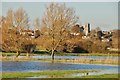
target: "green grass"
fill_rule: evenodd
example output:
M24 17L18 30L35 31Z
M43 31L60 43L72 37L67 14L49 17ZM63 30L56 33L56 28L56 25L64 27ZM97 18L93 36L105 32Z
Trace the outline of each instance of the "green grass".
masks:
M97 75L85 76L79 77L82 78L119 78L120 74L105 74L103 75ZM77 78L79 78L78 76Z
M15 56L16 54L17 53L11 52L6 52L8 53L3 52L1 53L0 54L2 54L4 56ZM23 56L27 55L25 53L21 53L22 57Z
M15 53L9 53L1 52L0 54L2 54L4 56L11 56L17 54Z
M118 56L118 54L114 54L113 52L113 54L109 54L99 53L91 53L87 54L79 54L82 56Z
M110 54L98 53L67 53L61 52L57 52L56 51L55 56L120 56L117 54L113 54L115 53ZM39 52L31 53L31 55L37 55L41 56L44 55L48 55L49 57L50 53L46 51L41 51ZM9 53L2 52L1 54L5 56L7 55L8 56L12 56L16 54L17 53L13 53L7 52ZM21 53L22 57L23 56L27 55L25 53Z
M111 74L97 75L83 76L79 76L75 77L70 75L78 73L83 73L92 72L96 70L51 70L53 71L48 71L34 72L3 72L2 74L2 78L25 78L29 77L27 78L32 77L46 76L48 78L118 78L118 76L120 76L120 74L118 75L119 74Z
M42 76L47 76L48 78L55 77L62 77L63 78L68 75L75 73L81 73L92 72L96 70L51 70L53 71L49 71L37 72L3 72L2 74L2 78L22 78L31 77L35 77L39 76L37 77Z

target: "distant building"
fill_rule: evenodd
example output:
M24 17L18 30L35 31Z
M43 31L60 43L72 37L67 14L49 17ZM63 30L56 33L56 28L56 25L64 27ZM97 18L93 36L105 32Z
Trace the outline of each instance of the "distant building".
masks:
M80 32L83 32L84 31L84 27L82 25L80 28Z
M23 30L21 33L21 34L26 35L27 34L33 38L34 38L34 31L32 30Z
M107 38L104 38L100 41L105 42L109 42L111 40Z
M90 34L90 24L89 23L85 25L85 27L84 31L86 36L88 35L89 32Z
M88 35L90 32L90 24L89 23L85 25L81 25L81 26L78 24L76 24L76 25L72 27L71 32L72 30L71 35L77 36L82 34L82 38L85 39L89 39L89 35Z
M90 39L90 37L88 36L82 36L82 39Z

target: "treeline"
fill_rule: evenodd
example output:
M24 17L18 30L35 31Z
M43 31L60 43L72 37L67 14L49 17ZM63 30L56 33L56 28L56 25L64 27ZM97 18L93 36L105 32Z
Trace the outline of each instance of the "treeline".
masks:
M114 35L114 39L109 42L102 42L101 39L102 35L103 35L101 30L97 28L95 30L91 30L91 32L86 36L89 36L89 39L83 39L83 36L85 36L85 33L81 31L76 23L77 23L79 18L75 15L75 11L71 8L69 8L64 4L54 3L52 3L48 5L44 14L41 21L39 18L36 18L33 24L32 24L35 30L30 30L30 19L28 15L24 9L20 8L18 10L14 11L11 9L7 12L6 16L2 16L1 19L2 27L0 27L2 35L2 41L1 46L2 44L1 50L7 52L13 51L18 53L17 54L16 57L18 57L22 51L28 53L27 56L32 52L35 50L43 50L43 49L51 52L52 58L53 60L54 58L54 53L55 51L62 52L66 52L85 53L102 53L107 52L107 48L110 47L118 45L119 44L113 42L116 42L118 40L117 35L112 34L113 37ZM70 33L79 33L79 35L74 35Z

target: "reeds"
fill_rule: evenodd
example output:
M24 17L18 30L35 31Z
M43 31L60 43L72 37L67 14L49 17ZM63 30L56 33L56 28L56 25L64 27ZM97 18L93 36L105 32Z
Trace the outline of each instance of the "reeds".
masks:
M114 60L112 57L108 57L105 59L93 59L85 58L75 59L74 62L79 63L84 63L97 64L116 64L117 66L118 62L118 58L114 58Z

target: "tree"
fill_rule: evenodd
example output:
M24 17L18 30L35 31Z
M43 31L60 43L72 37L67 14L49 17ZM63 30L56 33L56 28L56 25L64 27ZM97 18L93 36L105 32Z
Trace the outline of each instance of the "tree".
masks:
M39 18L36 18L34 22L34 26L35 34L35 38L37 38L41 35L40 28L40 22Z
M2 40L2 49L6 51L15 51L17 53L16 56L17 58L20 54L21 49L22 51L22 45L24 41L24 38L27 38L25 37L23 37L22 32L24 29L28 29L28 22L29 22L27 14L21 7L20 9L19 9L16 11L15 12L11 9L9 9L6 16L4 18L3 16L2 29L2 37L3 35Z
M90 38L94 40L101 40L101 38L103 35L102 31L98 26L96 29L92 29L90 33Z
M103 37L102 31L98 31L97 34L98 39L102 40L101 39L102 35Z
M7 13L6 17L2 17L2 49L6 51L10 51L12 47L12 44L11 46L13 39L14 41L13 34L12 36L11 31L13 33L15 32L10 30L13 29L13 10L11 9L9 9Z
M91 30L90 34L90 38L93 39L97 36L95 35L97 35L95 30L93 30L95 29Z
M14 26L17 28L18 34L21 34L23 30L28 29L29 29L29 24L28 15L24 9L22 8L20 8L14 12ZM22 44L24 40L23 40L25 37L23 39L22 35L18 35L17 37L17 39L16 43L17 41L16 46L17 50L16 48L17 55L16 56L17 58L20 54L21 49L22 45Z
M29 20L28 15L24 9L23 8L19 8L16 12L15 10L14 17L14 24L16 28L17 26L18 31L20 32L25 29L29 29Z
M48 42L49 42L48 45L49 43L49 48L51 51L52 60L54 60L54 52L59 45L62 41L66 40L67 36L69 33L71 26L74 26L76 23L78 19L78 17L76 17L74 13L75 13L73 9L69 8L67 8L65 4L53 3L52 3L46 8L46 12L43 18L42 22L42 26L47 27L47 31L45 36L48 36L45 38L49 39Z
M112 34L112 47L118 49L120 48L120 45L119 47L120 43L119 44L120 40L120 30L114 30Z
M101 31L100 27L98 27L95 29L97 34L96 36L98 39L102 39L101 38L103 34L102 33L102 29Z
M34 26L35 30L39 30L40 28L40 22L39 18L36 18L34 22Z
M28 36L30 35L26 33L26 34L23 38L24 41L23 42L21 46L22 46L22 49L25 53L26 51L26 57L27 57L31 56L29 54L34 51L34 50L36 47L35 39L33 38L30 37L32 36Z
M14 17L14 13L12 9L9 9L7 13L7 15L5 19L6 23L6 24L9 28L10 30L14 25L13 26Z
M95 31L96 29L96 32L101 31L100 27L96 27Z
M73 31L71 32L78 34L76 33L80 33L80 27L78 23L77 25L73 26L71 30Z

